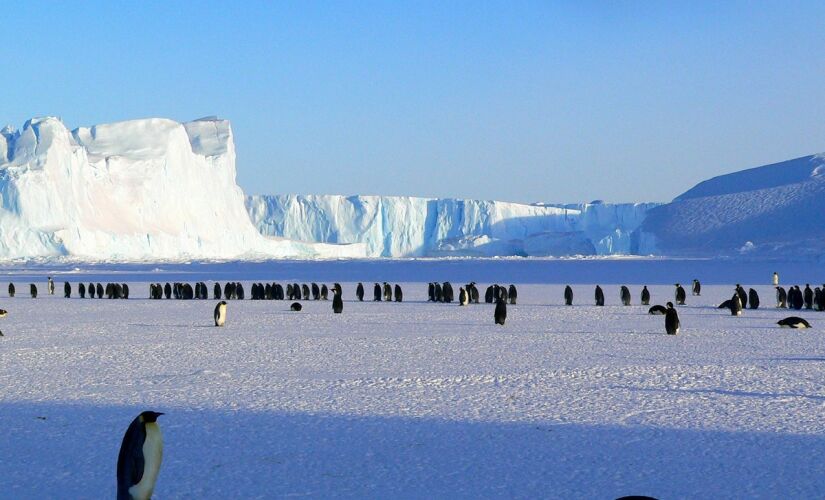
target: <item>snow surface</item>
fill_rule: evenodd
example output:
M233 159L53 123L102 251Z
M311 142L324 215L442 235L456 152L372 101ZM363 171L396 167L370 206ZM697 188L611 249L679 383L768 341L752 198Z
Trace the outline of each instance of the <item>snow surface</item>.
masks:
M712 256L745 254L750 256L816 259L825 259L825 226L820 215L825 209L825 154L819 154L724 175L703 182L676 198L672 203L651 209L641 228L642 238L664 255Z
M554 266L571 265L580 277L599 274L609 281L641 268L665 282L716 279L711 261L550 261L545 283L520 284L518 305L509 307L506 327L493 325L491 305L460 306L425 303L426 283L403 283L405 303L354 303L354 283L344 282L345 313L332 315L330 302L306 302L303 313L287 312L288 302L229 301L227 327L211 327L214 301L148 301L148 281L163 281L172 276L224 280L231 270L227 265L110 268L6 268L0 279L0 306L10 312L0 323L0 380L5 439L0 439L0 494L10 498L96 498L114 493L116 456L123 432L139 410L152 409L168 413L160 419L166 446L156 498L383 497L613 498L634 493L666 498L821 498L825 493L825 422L821 419L825 396L825 341L819 325L825 314L802 312L815 328L798 331L777 328L774 323L790 313L767 307L736 318L714 307L732 294L732 285L708 285L679 310L683 328L678 337L665 336L662 317L647 316L645 306L620 307L617 286L605 286L607 307L592 307L593 284L575 284L576 306L560 306L564 283L551 280ZM507 260L451 261L287 263L240 267L236 275L307 281L314 274L331 282L340 271L368 276L417 271L419 278L475 271L478 276L524 275L517 266L534 266L542 261ZM67 275L72 282L131 276L132 299L116 301L50 297L28 298L26 284L33 279L45 290L45 274L55 274L58 294ZM766 307L773 304L770 275L776 267L784 278L806 274L802 265L742 269L742 278L764 277L752 282ZM650 286L655 304L672 299L673 285ZM10 278L18 284L18 298L7 299L4 288ZM628 281L635 305L643 282ZM728 272L735 275L736 263L726 262Z
M19 132L7 127L0 132L0 259L70 257L83 260L180 260L189 258L290 257L364 257L362 245L321 245L264 238L252 226L245 210L243 192L236 183L235 152L229 121L210 118L182 124L171 120L154 118L77 128L70 132L58 118L49 117L29 120Z
M259 195L246 197L246 205L253 223L262 234L298 240L331 243L364 243L370 257L446 256L526 256L595 255L646 253L632 236L655 203L611 204L596 203L564 205L536 204L530 205L497 201L383 196L293 195Z

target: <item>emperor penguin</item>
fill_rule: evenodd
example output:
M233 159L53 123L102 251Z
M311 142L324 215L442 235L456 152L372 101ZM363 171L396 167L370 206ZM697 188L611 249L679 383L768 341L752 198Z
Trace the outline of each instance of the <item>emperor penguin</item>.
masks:
M171 299L172 293L172 288L169 282L167 282L164 287L163 291L166 299Z
M508 288L508 293L509 303L512 305L516 305L517 301L517 291L516 287L512 284L510 284Z
M493 285L489 286L488 286L485 292L485 303L493 303L493 299L495 291Z
M66 282L63 282L63 299L67 299L72 296L72 285L70 285L68 281L64 281Z
M340 314L343 309L343 305L342 294L335 290L333 296L332 307L334 314Z
M797 310L801 310L804 304L803 294L798 285L794 285L794 293L793 308Z
M741 316L743 307L743 305L739 294L735 293L731 300L730 308L732 316Z
M401 288L399 284L395 284L394 287L394 291L395 301L398 302L402 302L403 300L403 293Z
M737 284L736 287L736 292L740 299L742 306L743 309L747 307L748 297L748 296L743 287L739 284Z
M759 296L755 289L750 288L748 293L749 299L749 307L754 310L759 308L760 302Z
M37 298L37 292L38 294L37 288L35 284L30 284L30 293L32 298Z
M309 286L305 283L301 285L301 289L302 295L304 300L310 300L311 296L311 294Z
M630 306L631 304L631 295L629 290L626 286L622 285L620 289L620 299L623 305L626 306Z
M123 438L117 462L117 500L147 500L151 498L160 470L163 452L163 440L161 431L156 419L164 413L149 411L144 411L131 422Z
M667 308L663 306L659 305L655 305L651 307L650 307L648 311L649 316L650 315L666 315L667 311Z
M810 286L810 284L806 284L804 291L804 305L805 309L809 309L809 310L813 308L813 300L814 296L813 291Z
M460 287L459 292L459 304L460 306L464 306L468 304L469 303L469 299L467 291L462 287Z
M567 285L564 290L564 299L565 305L569 306L573 306L573 302L574 296L572 288L568 285Z
M435 287L433 282L428 283L428 302L435 302ZM361 283L359 283L359 287L361 287Z
M214 285L213 292L214 299L219 300L221 299L222 291L220 284L217 281Z
M221 327L225 325L226 319L226 315L227 303L224 301L220 301L216 306L214 310L214 316L215 326Z
M693 282L692 290L692 294L695 296L700 296L701 294L701 284L698 279L694 279Z
M443 297L443 302L448 303L452 303L454 299L454 294L452 286L450 282L444 282L442 286Z
M81 299L85 298L86 289L84 283L80 282L78 286L78 292L80 296Z
M469 295L470 299L470 302L477 304L479 303L479 293L478 288L477 288L475 283L472 283L472 289L467 291Z
M381 301L382 299L382 290L381 285L380 285L376 282L374 285L374 301Z
M678 283L676 283L675 286L676 287L675 292L675 299L677 305L685 305L686 293L683 287Z
M320 292L320 296L322 300L328 300L329 289L326 284L322 284L321 287Z
M823 303L823 295L822 290L819 286L814 289L814 309L818 311L822 311L825 307L825 303Z
M500 325L504 325L506 320L507 314L507 309L506 302L501 298L499 298L496 303L494 314L494 319L496 324Z
M385 282L383 284L383 295L384 301L389 302L393 301L392 300L392 288L389 283Z
M93 283L89 283L88 291L89 293L89 297L93 299L95 298L96 289Z
M680 321L676 310L671 302L668 302L666 311L665 316L665 327L667 335L675 335L679 333L680 329Z
M299 302L295 302L290 305L290 310L295 311L300 311L302 310L302 306Z
M774 272L772 282L775 287L779 285L779 276L777 272Z
M311 282L311 291L312 299L317 301L321 299L321 293L320 288L317 283L313 282L312 284Z
M8 293L11 298L13 298L15 295L15 287L13 283L9 283L8 289Z
M359 282L356 289L356 294L358 301L363 301L364 295L364 288L363 283ZM430 286L431 294L430 292L431 301L433 296L432 289L432 284L431 282Z
M436 282L434 284L434 288L435 302L443 302L443 295L444 291L443 291L440 283Z
M49 276L48 278L47 276L47 290L49 295L54 295L54 294L55 287L53 279Z
M776 308L787 308L787 294L784 288L780 286L776 286Z
M598 285L596 285L595 292L595 305L598 306L604 306L604 294L602 288Z
M805 328L811 328L811 325L807 321L802 318L793 316L782 319L776 323L781 327L788 328L798 329Z
M641 292L641 304L644 305L649 305L650 301L650 293L647 288L648 287L644 286L642 291Z

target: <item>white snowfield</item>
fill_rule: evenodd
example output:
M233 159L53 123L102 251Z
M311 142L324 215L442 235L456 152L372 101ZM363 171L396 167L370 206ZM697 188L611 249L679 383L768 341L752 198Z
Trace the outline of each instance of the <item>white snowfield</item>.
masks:
M262 234L298 240L331 243L364 243L370 257L517 256L602 255L649 253L655 251L633 233L641 224L648 210L659 205L655 203L615 204L594 203L566 205L536 204L532 205L497 201L383 196L293 195L258 195L246 197L247 209L255 226Z
M288 241L263 237L253 227L245 210L243 192L236 183L235 152L229 121L209 118L181 124L172 120L152 118L79 128L70 132L58 118L47 117L28 121L20 132L5 128L0 133L0 259L68 257L85 261L104 260L123 261L160 260L304 257L362 257L366 253L361 245L328 245Z
M133 417L146 408L167 413L159 419L165 442L164 462L155 492L157 498L264 498L300 496L314 498L613 498L634 493L664 498L822 498L825 494L825 335L825 312L774 310L772 286L757 285L763 308L735 317L714 307L732 294L732 286L708 285L679 310L683 331L677 336L664 335L664 317L647 315L647 307L637 305L642 283L630 283L634 306L620 307L617 285L604 285L607 307L593 307L593 285L574 285L575 306L562 306L563 284L518 285L518 305L509 306L506 326L493 325L493 306L426 303L426 283L403 283L404 303L355 302L355 283L344 283L344 313L333 315L330 301L305 301L302 313L288 312L289 301L229 301L227 327L212 327L213 301L147 300L148 284L132 282L130 300L66 299L56 296L27 297L28 285L17 281L18 297L6 299L4 276L0 304L9 314L0 321L0 406L2 413L0 496L11 498L101 498L115 494L115 462L123 433ZM778 329L776 321L793 313L809 319L813 330ZM673 300L673 285L650 286L654 304Z

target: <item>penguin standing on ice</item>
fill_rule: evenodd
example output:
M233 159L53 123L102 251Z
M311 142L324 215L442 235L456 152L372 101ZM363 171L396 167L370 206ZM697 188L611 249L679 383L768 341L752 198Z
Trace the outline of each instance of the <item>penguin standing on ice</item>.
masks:
M604 294L602 289L598 284L595 289L595 305L598 306L604 306Z
M392 288L389 283L385 282L383 284L383 289L384 301L389 302L393 301L392 300Z
M15 287L13 283L9 283L8 289L8 293L11 298L13 298L15 295Z
M81 299L85 298L86 289L84 283L80 282L78 286L78 292Z
M568 285L567 285L564 290L564 301L566 306L572 306L574 297L572 288Z
M117 462L117 500L147 500L151 498L160 470L163 452L163 438L156 419L164 413L149 411L144 411L131 422L123 438Z
M394 285L394 289L395 301L398 302L402 302L403 300L403 294L400 285L396 284Z
M735 293L731 300L730 308L732 316L741 316L743 307L743 305L739 294Z
M626 306L630 306L631 302L631 295L629 290L626 286L622 285L620 291L620 299L623 305Z
M428 302L435 302L435 284L431 281L428 285ZM360 282L358 286L361 286Z
M47 279L47 290L49 295L54 295L55 286L54 283L53 279L49 276Z
M222 290L220 285L217 281L214 285L213 290L213 298L216 300L221 300Z
M517 291L516 287L512 284L510 284L508 289L508 293L509 303L512 305L516 305L517 299Z
M469 299L467 291L462 287L460 287L459 292L459 304L460 306L464 306L468 305L469 301Z
M814 296L813 291L810 286L810 284L806 284L804 291L804 307L809 310L813 308L813 300Z
M776 285L776 308L787 308L787 294L784 288Z
M671 302L668 302L666 311L665 316L665 327L667 335L675 335L679 333L680 329L680 321L676 310Z
M340 314L343 309L343 305L342 294L335 290L333 296L332 307L334 314Z
M500 325L504 325L506 320L507 314L507 309L506 302L501 298L499 298L496 303L494 314L494 319L496 324Z
M739 284L737 284L736 287L736 294L739 296L741 304L743 309L747 307L748 300L748 296L743 287Z
M794 289L793 308L796 310L800 310L803 308L804 302L803 294L798 285L794 285Z
M71 286L69 282L67 281L68 282L64 282L64 298L70 298L71 294Z
M774 272L772 282L775 287L779 285L779 276L777 272Z
M363 283L359 282L356 289L356 296L358 300L359 301L363 301L364 295L364 288ZM432 284L430 284L430 290L432 290ZM431 301L432 299L432 293L430 293Z
M676 286L675 293L675 299L677 305L685 305L686 293L683 287L678 283L674 285Z
M320 290L321 300L328 300L329 289L326 284L322 284ZM333 293L335 293L335 290L333 290Z
M693 282L692 290L692 294L695 296L700 296L701 294L701 284L698 279L694 279Z
M216 306L214 310L214 316L215 326L221 327L225 325L226 319L227 303L224 301L220 301Z
M382 292L381 285L380 285L376 282L374 285L374 301L378 301L380 302L382 298Z
M641 304L646 306L649 305L650 301L650 293L645 285L641 293Z
M750 309L754 310L758 309L760 304L760 300L757 292L753 288L749 288L748 297Z
M30 284L30 293L32 298L37 298L37 294L38 294L37 288L35 284Z

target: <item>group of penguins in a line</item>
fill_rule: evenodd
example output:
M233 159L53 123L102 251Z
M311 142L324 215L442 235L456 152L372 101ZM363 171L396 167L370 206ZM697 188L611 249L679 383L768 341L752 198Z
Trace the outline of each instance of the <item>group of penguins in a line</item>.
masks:
M78 284L78 293L81 298L86 298L87 290L89 298L104 298L104 296L109 299L128 299L130 293L128 284L124 283L108 283L104 286L100 283L88 283L88 289L84 283ZM47 287L47 291L49 295L54 295L55 289L55 285L52 278L48 276ZM68 282L64 282L64 298L70 298L72 293L72 285ZM38 287L33 283L31 283L29 289L32 298L37 298L38 294ZM16 288L14 283L9 283L8 288L9 297L14 298L16 293Z
M495 324L504 325L507 317L507 302L514 306L517 301L517 288L512 284L507 287L497 284L489 286L485 292L485 303L495 303L494 318ZM451 283L447 282L442 283L434 282L428 283L428 301L432 302L451 303L454 301L454 291ZM459 306L465 306L472 303L479 304L480 295L475 282L467 283L464 287L459 287Z

